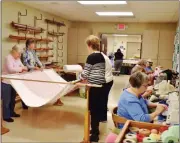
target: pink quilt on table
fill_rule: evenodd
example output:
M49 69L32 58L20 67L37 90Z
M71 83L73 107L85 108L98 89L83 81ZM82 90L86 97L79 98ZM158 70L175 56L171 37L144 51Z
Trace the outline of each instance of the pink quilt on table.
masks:
M39 107L48 104L53 104L56 100L65 95L74 88L75 88L75 85L65 84L56 84L52 83L34 82L30 81L14 80L10 80L11 85L12 85L21 98L27 106L32 107ZM46 69L42 71L36 71L22 74L10 75L3 75L6 77L18 78L25 79L42 80L46 81L50 81L67 82L61 77L52 69Z

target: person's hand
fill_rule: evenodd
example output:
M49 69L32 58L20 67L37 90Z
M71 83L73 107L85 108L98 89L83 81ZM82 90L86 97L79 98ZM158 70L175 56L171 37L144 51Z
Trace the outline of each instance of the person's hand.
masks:
M158 115L165 111L165 107L161 104L157 104L156 110L155 111Z
M28 68L24 66L22 70L24 73L24 71L28 71Z
M40 68L39 67L35 67L34 70L39 70Z
M159 104L163 106L166 111L168 108L168 106L164 104Z
M39 68L40 71L43 71L44 68L40 67L42 68Z

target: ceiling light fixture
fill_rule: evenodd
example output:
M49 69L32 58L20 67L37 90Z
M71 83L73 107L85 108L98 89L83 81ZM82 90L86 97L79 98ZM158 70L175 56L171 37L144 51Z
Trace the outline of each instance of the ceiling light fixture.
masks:
M100 4L105 5L109 5L122 4L127 4L127 2L125 1L76 1L80 3L80 4L89 5L97 5L99 4L102 5Z
M131 12L96 12L97 15L102 16L133 16L133 13Z
M124 35L118 34L114 34L111 36L127 36L129 35Z

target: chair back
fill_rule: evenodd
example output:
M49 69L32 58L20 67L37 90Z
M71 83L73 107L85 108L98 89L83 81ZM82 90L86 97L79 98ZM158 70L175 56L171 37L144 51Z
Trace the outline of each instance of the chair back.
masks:
M117 109L118 109L116 106L114 109L113 107L112 119L114 123L115 127L119 128L118 127L118 124L126 124L124 123L128 120L126 118L118 116L117 113Z

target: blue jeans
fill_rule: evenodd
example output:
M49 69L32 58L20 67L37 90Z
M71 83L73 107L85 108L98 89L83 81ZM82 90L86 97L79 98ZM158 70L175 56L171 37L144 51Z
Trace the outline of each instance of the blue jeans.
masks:
M16 96L16 92L13 87L9 84L3 83L1 81L1 97L3 104L3 119L7 119L12 118L10 117L14 114L15 100Z

